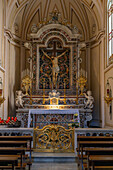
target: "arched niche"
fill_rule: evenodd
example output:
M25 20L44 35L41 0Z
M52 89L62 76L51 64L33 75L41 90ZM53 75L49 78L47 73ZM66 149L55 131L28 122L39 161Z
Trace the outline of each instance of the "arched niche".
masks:
M73 28L74 29L71 29L67 26L59 24L49 24L41 27L36 33L32 33L28 36L32 45L32 58L30 70L33 74L33 78L32 91L33 94L39 94L41 95L44 87L46 91L47 92L54 88L59 90L62 94L65 87L67 90L67 94L76 94L76 81L78 69L78 48L79 40L81 35ZM58 62L59 71L56 83L58 84L55 86L50 84L54 84L53 77L52 77L54 73L51 72L54 70L52 62L51 57L58 58L57 62ZM54 44L53 47L49 48L49 46L48 46L50 42ZM60 45L61 43L61 49L57 46L59 41ZM63 71L60 71L64 68L65 69L64 74L63 76ZM44 69L44 64L48 71ZM59 86L59 81L60 83L62 80L62 82ZM46 76L45 77L42 75L46 74ZM48 83L49 85L45 84ZM45 51L46 55L44 53Z

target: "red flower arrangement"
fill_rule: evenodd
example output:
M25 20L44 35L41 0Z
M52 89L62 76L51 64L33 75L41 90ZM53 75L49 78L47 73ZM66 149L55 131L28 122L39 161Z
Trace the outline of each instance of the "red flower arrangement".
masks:
M2 120L4 119L0 118L0 125L14 125L17 120L17 117L13 118L15 117L10 117L12 118L8 117L7 120Z

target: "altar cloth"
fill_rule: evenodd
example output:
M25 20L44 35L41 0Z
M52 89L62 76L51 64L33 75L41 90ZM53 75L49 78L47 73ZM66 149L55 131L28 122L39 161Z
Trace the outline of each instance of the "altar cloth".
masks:
M79 114L79 109L31 109L29 110L28 121L28 129L30 127L31 121L31 115L34 114L32 115L39 114L77 114L75 113Z

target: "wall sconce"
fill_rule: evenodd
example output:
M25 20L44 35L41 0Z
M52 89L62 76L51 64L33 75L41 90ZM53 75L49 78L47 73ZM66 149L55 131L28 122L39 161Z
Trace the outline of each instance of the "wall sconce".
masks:
M0 107L1 105L5 100L4 96L2 97L3 88L2 85L2 78L0 76Z
M107 80L105 91L105 95L104 99L108 106L112 101L113 99L112 94L111 87L109 83L109 79L113 79L113 77L109 77Z

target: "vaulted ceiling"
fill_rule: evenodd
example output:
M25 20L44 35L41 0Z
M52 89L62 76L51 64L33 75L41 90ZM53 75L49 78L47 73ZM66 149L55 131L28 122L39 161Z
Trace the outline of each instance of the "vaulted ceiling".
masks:
M68 22L77 27L82 35L82 40L88 41L90 39L94 39L92 38L99 34L97 33L103 29L103 20L102 20L104 4L103 5L103 0L7 0L6 3L7 8L6 9L6 28L7 28L15 35L23 40L27 40L27 34L31 33L31 28L33 24L39 25L37 24L45 19L48 20L50 19L50 15L49 15L52 11L56 10L61 13L61 17L63 21L64 19L68 20Z

